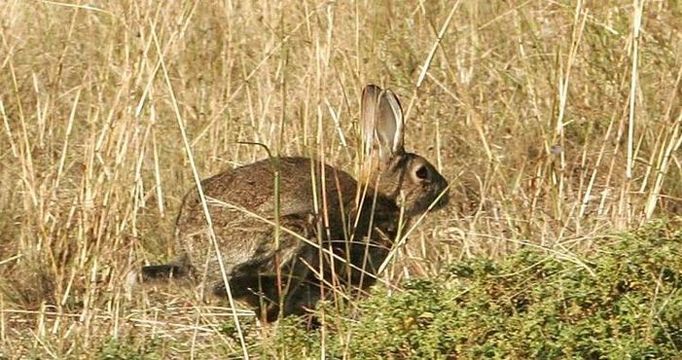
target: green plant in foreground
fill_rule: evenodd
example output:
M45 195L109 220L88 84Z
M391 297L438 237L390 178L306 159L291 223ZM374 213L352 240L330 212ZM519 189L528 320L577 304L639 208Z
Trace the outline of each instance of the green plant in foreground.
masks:
M682 232L670 224L658 222L633 233L614 238L601 238L598 250L580 261L535 249L526 249L500 262L481 259L474 259L456 264L437 278L408 282L403 292L389 295L385 290L379 290L370 298L360 304L356 321L330 321L325 333L324 352L333 357L346 355L355 358L573 358L593 359L612 358L657 359L679 356L682 346ZM291 355L322 352L320 331L302 336L302 330L291 320L282 325L276 341L279 349Z
M98 358L104 360L126 359L145 360L160 359L162 358L157 352L158 345L156 340L152 340L145 344L141 345L135 345L124 340L112 338L99 349Z

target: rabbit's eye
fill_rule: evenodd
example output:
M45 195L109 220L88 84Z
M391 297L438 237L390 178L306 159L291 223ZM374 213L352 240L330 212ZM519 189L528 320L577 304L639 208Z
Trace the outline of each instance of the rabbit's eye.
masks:
M429 177L429 173L426 167L422 165L420 166L419 166L415 172L416 177L421 180L427 180Z

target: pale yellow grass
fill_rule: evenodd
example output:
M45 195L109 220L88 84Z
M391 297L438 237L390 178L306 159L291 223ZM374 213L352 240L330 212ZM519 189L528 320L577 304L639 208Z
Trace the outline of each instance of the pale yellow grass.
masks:
M423 222L390 264L384 279L397 286L403 279L433 275L456 260L472 256L499 257L522 246L539 246L577 262L595 235L634 228L652 217L679 214L682 182L679 148L682 141L682 4L678 1L431 1L409 2L373 1L103 1L75 2L5 0L0 7L0 357L87 358L115 339L139 345L154 341L158 356L214 358L230 354L268 354L267 336L277 328L264 328L248 335L246 348L217 330L233 322L232 311L198 303L189 289L125 289L127 274L143 264L163 261L173 256L172 224L181 196L193 185L192 168L179 131L185 129L196 169L202 177L267 156L259 146L237 145L238 140L267 144L275 153L316 156L356 174L358 103L362 86L369 81L390 87L401 97L407 116L407 147L431 159L452 183L452 205Z

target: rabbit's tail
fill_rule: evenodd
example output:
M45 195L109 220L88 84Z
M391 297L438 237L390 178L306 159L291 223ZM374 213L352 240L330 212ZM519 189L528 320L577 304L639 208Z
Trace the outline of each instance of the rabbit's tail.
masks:
M189 272L186 267L178 264L167 264L144 266L141 271L142 279L144 281L155 279L164 279L181 278L187 276Z
M136 288L141 283L153 283L157 280L164 282L168 280L185 279L189 277L191 268L180 263L168 263L170 264L165 264L145 266L138 270L129 271L126 276L123 286L125 293L126 299L132 299Z

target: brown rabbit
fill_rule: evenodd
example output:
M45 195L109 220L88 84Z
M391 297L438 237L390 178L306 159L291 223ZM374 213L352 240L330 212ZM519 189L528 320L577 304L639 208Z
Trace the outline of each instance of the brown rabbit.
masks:
M436 209L447 204L448 183L427 160L418 155L405 152L403 146L404 125L402 108L394 93L374 85L367 85L363 91L361 117L365 155L360 183L344 171L308 158L286 157L263 160L221 173L202 182L218 245L233 298L244 301L267 314L268 321L282 315L301 313L305 307L312 307L320 299L320 284L341 284L364 289L374 283L377 272L396 240L400 219L406 222L431 208ZM176 224L176 238L183 255L170 264L142 267L143 279L165 277L191 277L214 295L225 296L226 290L216 253L209 240L207 224L198 192L194 189L185 196ZM279 239L275 242L275 168L279 175Z

